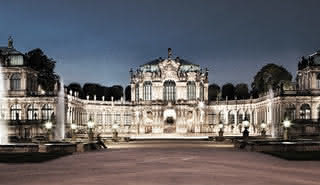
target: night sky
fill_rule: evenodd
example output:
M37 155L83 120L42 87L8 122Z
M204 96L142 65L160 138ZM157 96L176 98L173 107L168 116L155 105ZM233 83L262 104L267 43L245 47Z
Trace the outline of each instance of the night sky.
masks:
M120 0L109 1L87 0L0 0L0 45L5 47L9 35L13 35L15 48L24 53L34 48L41 48L49 56L57 60L56 72L62 76L66 84L75 81L80 83L91 82L100 83L109 86L116 84L127 85L129 81L129 70L156 58L167 56L167 48L172 47L174 56L184 58L209 69L209 82L221 85L227 82L237 83L242 82L250 84L255 74L263 65L273 62L284 66L295 76L298 60L303 55L309 55L320 49L320 0L314 0L223 0L219 1L209 0Z

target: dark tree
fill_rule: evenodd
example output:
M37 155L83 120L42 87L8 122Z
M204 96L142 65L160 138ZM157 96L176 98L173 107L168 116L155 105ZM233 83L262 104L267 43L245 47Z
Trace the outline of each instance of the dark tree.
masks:
M228 83L222 86L222 98L226 99L227 96L229 100L233 100L235 95L235 88L233 84L229 83Z
M129 84L125 89L125 100L127 101L131 101L131 87Z
M211 101L215 101L218 96L220 92L220 88L219 85L215 84L210 84L208 88L208 100Z
M241 84L237 84L235 87L235 95L237 98L238 99L246 99L250 98L249 89L248 90L248 85L244 83L239 83Z
M27 61L27 65L37 71L38 71L38 81L42 88L46 91L52 91L54 90L54 86L57 80L59 80L59 76L55 74L54 70L55 68L55 63L56 63L52 58L48 58L43 52L40 48L32 50L25 54L26 56Z
M119 85L115 85L111 87L111 95L113 96L114 100L120 100L121 98L122 96L123 98L123 87Z
M75 82L73 82L69 84L67 88L68 90L68 94L71 89L73 92L77 92L79 93L79 97L81 98L85 98L83 92L83 90L80 84Z
M85 98L88 94L90 97L90 99L93 99L94 95L98 96L97 97L97 99L99 99L102 97L100 97L98 98L99 94L101 96L101 86L100 84L92 83L85 83L83 87L83 91Z
M104 86L102 87L103 93L103 94L105 97L105 101L111 101L112 91L111 93L111 88L109 87Z
M280 82L291 82L292 76L284 67L276 65L277 64L268 64L261 68L261 70L254 76L254 80L251 85L252 87L252 91L255 96L262 93L269 91L270 87L274 90L278 88L280 84Z

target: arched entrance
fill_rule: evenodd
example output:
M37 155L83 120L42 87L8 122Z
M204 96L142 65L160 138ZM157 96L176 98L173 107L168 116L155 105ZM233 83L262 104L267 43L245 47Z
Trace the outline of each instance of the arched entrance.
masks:
M164 128L163 132L166 133L176 133L176 113L174 109L166 109L164 112Z

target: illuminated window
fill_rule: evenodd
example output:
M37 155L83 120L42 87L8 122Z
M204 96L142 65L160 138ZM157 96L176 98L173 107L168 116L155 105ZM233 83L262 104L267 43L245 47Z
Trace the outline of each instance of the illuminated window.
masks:
M21 109L21 105L17 104L15 104L11 106L10 109L11 120L21 120L21 113L22 113Z
M152 83L150 82L145 82L143 86L144 88L144 100L148 100L146 101L151 100L152 100Z
M167 101L175 101L176 85L174 81L165 81L164 84L164 92L163 90L164 100Z
M46 104L42 107L41 111L41 115L43 120L50 120L53 114L53 106L50 104Z
M204 101L204 86L201 82L200 87L200 100L203 101Z
M300 119L311 119L311 109L309 105L307 104L303 104L300 108Z
M37 107L33 104L32 104L28 106L27 111L27 119L30 120L36 120L38 117L38 111Z
M187 99L190 100L195 100L196 98L196 87L195 82L193 82L189 81L187 84Z
M10 81L10 89L13 90L20 90L21 86L21 75L19 73L15 73L11 76Z

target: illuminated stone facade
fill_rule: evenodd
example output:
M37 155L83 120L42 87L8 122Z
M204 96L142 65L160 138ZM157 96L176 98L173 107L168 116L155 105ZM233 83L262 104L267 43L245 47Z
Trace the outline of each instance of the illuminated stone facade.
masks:
M250 123L249 131L251 135L259 135L261 131L261 124L266 122L266 130L268 135L279 136L283 133L282 122L286 117L292 120L307 120L314 123L319 119L320 107L320 61L320 53L315 53L307 59L307 64L299 68L297 75L297 84L287 84L277 91L268 93L256 99L238 100L224 100L208 101L208 71L195 64L178 57L173 57L169 48L168 57L154 60L142 65L135 71L130 71L131 78L130 80L132 101L128 102L123 100L119 101L110 101L82 99L78 98L78 92L74 92L65 90L65 117L67 135L71 131L71 124L77 124L77 133L87 133L87 122L91 119L95 124L94 131L104 136L111 136L115 129L121 137L126 135L135 136L200 136L217 135L219 129L218 124L223 123L225 135L240 135L244 129L242 123L246 118ZM1 107L1 118L8 120L11 127L11 134L28 138L46 133L43 124L55 114L57 105L57 89L53 92L43 92L37 84L37 72L25 66L23 62L11 65L9 60L0 60L2 64L6 87L8 88L8 107ZM24 56L10 46L0 48L1 52L10 55Z

